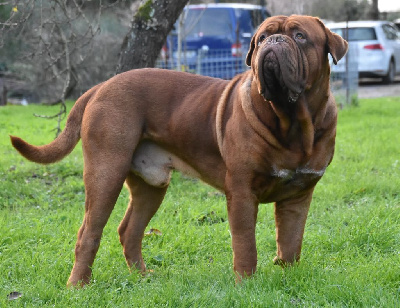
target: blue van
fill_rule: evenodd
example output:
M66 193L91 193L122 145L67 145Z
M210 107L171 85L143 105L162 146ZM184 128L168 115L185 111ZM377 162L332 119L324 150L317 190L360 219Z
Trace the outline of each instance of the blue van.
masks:
M246 68L244 60L253 34L261 22L271 15L263 6L244 4L223 4L210 4L188 5L176 23L173 30L167 38L167 42L163 50L161 59L158 63L159 67L174 69L225 79L231 79L237 74L243 72Z

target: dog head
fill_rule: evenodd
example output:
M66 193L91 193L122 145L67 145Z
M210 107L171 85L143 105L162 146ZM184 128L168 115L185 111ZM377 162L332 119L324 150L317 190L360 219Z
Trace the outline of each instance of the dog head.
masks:
M265 99L274 101L283 100L294 103L303 92L311 88L316 81L329 79L330 71L328 57L329 52L335 64L346 54L349 45L343 38L329 30L318 18L307 16L291 15L293 16L276 16L269 18L262 23L252 38L246 60L246 64L251 67L257 82L258 91Z

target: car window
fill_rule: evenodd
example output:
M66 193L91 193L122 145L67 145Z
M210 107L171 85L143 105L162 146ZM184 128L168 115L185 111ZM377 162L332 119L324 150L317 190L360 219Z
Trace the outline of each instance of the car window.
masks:
M348 35L346 29L341 28L337 29L330 29L334 32L340 35L349 41L357 41L372 40L376 40L377 38L376 33L374 28L366 27L361 27L357 28L348 28Z
M221 36L231 38L232 36L232 26L230 14L229 10L217 8L210 8L206 9L191 9L187 11L186 17L184 21L184 33L186 37L192 37L215 36Z
M400 37L399 32L395 28L388 24L384 24L386 25L382 25L382 28L385 35L388 40L393 40L400 39Z

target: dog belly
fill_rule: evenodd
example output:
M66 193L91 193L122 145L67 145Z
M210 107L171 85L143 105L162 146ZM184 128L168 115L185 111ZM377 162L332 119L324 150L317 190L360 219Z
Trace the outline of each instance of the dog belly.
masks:
M164 187L168 185L170 181L172 172L173 170L177 170L191 177L199 178L200 174L190 166L173 154L167 151L151 141L143 141L138 146L133 156L131 167L131 171L142 178L147 183L156 187Z

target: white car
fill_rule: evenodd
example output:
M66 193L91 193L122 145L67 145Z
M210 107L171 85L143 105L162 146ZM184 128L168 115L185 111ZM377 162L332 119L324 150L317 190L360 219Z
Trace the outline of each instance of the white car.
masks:
M385 21L352 21L348 22L334 23L326 24L331 30L346 39L354 50L360 78L367 77L381 77L384 83L393 83L396 75L400 74L400 30L395 24ZM340 74L345 72L346 66L346 61L340 61L338 66L332 66L332 72ZM348 24L348 30L346 27Z

